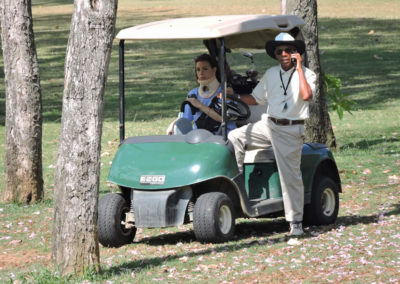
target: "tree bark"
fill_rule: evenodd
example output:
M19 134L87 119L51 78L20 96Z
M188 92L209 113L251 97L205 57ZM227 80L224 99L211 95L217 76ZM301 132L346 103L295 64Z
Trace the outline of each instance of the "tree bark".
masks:
M282 11L284 6L286 10L285 14L294 14L302 18L307 24L301 29L305 41L306 47L305 65L315 72L317 74L316 91L313 99L310 103L310 117L306 122L306 141L313 142L323 143L332 149L336 149L337 145L335 136L332 127L327 105L326 100L326 96L323 85L323 77L321 71L318 40L317 3L317 0L281 0Z
M67 51L65 67L65 77L60 138L55 176L54 217L52 259L62 274L81 273L89 269L99 271L99 249L97 231L97 220L100 162L100 154L102 127L103 100L109 62L114 35L117 6L117 0L75 0Z
M1 31L4 66L6 94L6 138L5 161L5 185L1 201L26 203L35 202L43 198L42 157L42 114L41 89L38 62L34 38L31 5L31 0L1 0L0 12L2 32Z

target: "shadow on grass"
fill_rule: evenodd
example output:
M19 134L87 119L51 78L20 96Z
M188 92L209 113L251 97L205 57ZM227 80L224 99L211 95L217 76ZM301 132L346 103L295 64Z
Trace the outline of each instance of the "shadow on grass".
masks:
M269 220L265 219L268 221L256 221L244 222L237 224L235 228L235 232L234 241L237 241L249 238L250 237L269 237L278 234L286 232L288 230L288 226L286 222L282 219L274 220ZM145 243L149 245L155 246L164 245L172 245L178 242L186 243L190 243L196 241L196 239L193 230L189 231L174 233L165 234L153 237L145 238L141 239L138 243Z
M399 142L400 140L400 139L396 138L392 137L394 138L380 139L368 140L366 139L359 141L355 143L350 143L342 145L341 148L342 150L347 149L355 149L364 150L372 148L372 147L386 143L392 143ZM395 155L400 153L399 149L396 151L384 153L390 155ZM395 132L395 128L393 128L393 132ZM391 132L390 128L388 131Z
M396 215L400 215L400 204L396 204L394 209L386 214L388 216Z
M319 36L319 46L324 53L321 57L323 72L342 78L343 91L358 103L357 108L364 109L383 109L397 99L399 74L397 65L393 63L393 56L399 52L397 32L400 26L400 20L366 19L342 19L322 18L319 25L323 27ZM175 116L181 102L191 87L195 84L192 72L193 56L205 49L201 41L137 41L126 43L126 95L127 107L128 121L134 117L140 120L153 120L158 118ZM35 17L35 36L40 66L43 101L43 117L45 121L59 121L61 116L65 52L68 39L71 15L67 13L56 17L45 15ZM104 99L104 118L118 120L118 42L114 40L106 92ZM128 16L117 18L117 31L122 28L160 19L152 16L133 13ZM50 0L35 1L35 5L58 5L72 3L72 1ZM4 112L4 92L0 87L0 123ZM261 60L257 65L261 72L271 64ZM367 35L371 27L380 27L378 31L372 35ZM170 17L180 17L183 15L170 15ZM4 83L2 78L0 83Z
M393 56L398 50L396 31L400 25L400 20L360 19L339 19L323 18L320 23L324 28L320 36L320 49L325 52L321 59L325 73L341 77L343 85L343 92L350 94L350 99L357 101L357 108L364 109L383 109L397 98L397 93L399 76L396 65L392 64ZM178 108L177 104L181 101L188 89L185 89L185 81L193 79L181 70L184 65L191 62L192 50L204 48L199 41L182 42L156 41L138 41L129 43L126 55L126 77L129 81L126 86L127 112L132 113L140 120L151 120L160 116L167 117L171 116L171 107L174 115ZM111 110L116 110L118 101L117 97L106 96L105 115L110 119L112 114ZM117 74L117 67L114 63L110 69L110 75L114 77L113 85L107 85L112 89L111 94L118 94L116 78L113 74ZM255 62L260 72L276 62L268 62L262 57L261 61ZM366 36L371 27L381 27L385 32L378 32L371 36ZM155 84L151 77L156 77L158 81L164 84ZM166 72L158 72L162 64ZM165 83L175 82L172 86L167 84L167 90ZM116 52L112 60L117 60ZM174 64L181 68L173 68ZM158 116L153 115L158 112ZM114 119L118 118L115 114Z
M342 225L345 226L351 226L361 224L365 224L378 223L385 220L388 216L396 215L400 215L400 204L393 204L393 209L387 212L379 212L375 215L362 216L360 215L342 216L338 217L335 225L338 226ZM379 213L384 213L382 214Z
M142 259L105 269L100 273L105 277L118 274L125 270L133 270L138 271L152 267L164 265L166 262L171 261L185 257L195 257L222 252L230 252L252 247L261 246L265 246L266 242L271 245L287 242L289 239L282 234L288 230L288 226L284 218L265 221L255 221L240 223L236 226L236 230L235 239L231 242L227 243L211 248L207 248L198 251L171 255L160 257L155 257ZM336 223L328 226L311 227L305 228L306 232L304 238L309 238L314 236L309 232L317 229L319 235L341 226L352 226L360 224L368 224L380 222L379 215L373 215L371 216L344 216L338 217ZM179 242L188 243L195 242L195 237L193 231L174 233L142 239L139 243L147 243L148 245L159 246L168 244L173 245ZM385 216L400 215L400 204L395 204L393 210L386 212ZM254 237L250 240L242 241L250 237ZM262 237L266 239L253 239Z
M238 243L236 241L243 239L249 238L249 230L254 238L255 237L268 236L268 242L276 244L289 240L280 234L289 228L284 220L275 221L242 223L237 225L236 230L236 236L234 241L211 248L205 248L200 251L177 254L160 257L147 258L126 263L102 270L101 275L105 277L118 274L125 270L133 270L138 271L152 267L164 265L166 262L171 261L185 257L195 257L223 252L230 252L257 246L265 245L265 242L253 239L251 240ZM193 231L180 233L163 235L163 239L161 241L160 237L154 237L143 239L140 242L146 242L150 245L155 245L176 244L178 240L185 243L189 243L195 241Z
M32 2L32 7L37 6L56 6L60 5L73 4L73 0L38 0L33 3Z
M238 241L252 237L266 237L268 238L277 236L288 231L288 223L282 218L277 219L268 219L253 221L241 222L236 225L234 241ZM353 226L359 224L370 224L379 222L379 215L359 216L361 215L353 215L349 216L339 216L334 224L325 226L310 226L305 225L306 237L309 235L306 233L316 229L321 232L326 232L331 230L340 226ZM152 237L144 238L139 241L139 243L145 243L152 246L167 245L172 245L179 242L186 243L190 243L196 241L196 240L193 230L189 231L164 234ZM384 216L396 215L400 215L400 204L396 204L394 209L384 214Z

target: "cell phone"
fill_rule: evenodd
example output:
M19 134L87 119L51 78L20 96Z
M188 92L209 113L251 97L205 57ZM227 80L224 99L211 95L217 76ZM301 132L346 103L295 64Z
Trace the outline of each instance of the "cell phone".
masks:
M297 60L293 58L291 60L294 66L297 64Z

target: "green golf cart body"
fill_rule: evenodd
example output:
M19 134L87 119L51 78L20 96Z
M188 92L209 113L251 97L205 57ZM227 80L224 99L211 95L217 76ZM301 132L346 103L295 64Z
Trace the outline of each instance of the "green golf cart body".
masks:
M238 180L240 176L236 163L233 148L227 138L227 120L235 120L235 116L230 114L227 107L226 94L227 77L226 72L225 52L236 48L263 49L266 41L273 38L280 32L288 32L297 38L301 38L300 27L305 23L299 18L292 15L279 16L257 15L233 15L174 19L150 23L121 30L116 37L120 40L120 146L113 160L108 180L119 186L121 193L107 194L100 199L98 220L99 240L104 246L117 247L131 243L135 236L136 228L150 228L176 226L192 222L196 239L202 242L221 242L229 240L234 236L235 220L241 218L275 217L283 214L283 203L279 176L272 148L262 149L247 149L242 182ZM216 135L204 129L195 129L184 135L164 135L125 137L124 92L124 40L142 40L144 39L174 40L197 39L202 40L211 55L218 59L223 93L222 98L222 112L221 135ZM338 195L341 190L341 182L336 164L332 154L325 145L316 143L303 144L301 167L305 193L305 205L304 220L310 224L321 225L333 223L338 215L339 203Z

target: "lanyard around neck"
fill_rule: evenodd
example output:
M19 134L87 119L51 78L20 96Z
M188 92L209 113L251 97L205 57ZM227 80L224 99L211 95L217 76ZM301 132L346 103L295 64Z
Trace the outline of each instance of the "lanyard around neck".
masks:
M286 86L284 85L282 77L282 73L283 72L279 71L281 83L282 83L282 86L284 90L284 94L286 97L287 93L287 90L288 88L293 75L296 70L295 67L294 69L291 73L288 81Z

